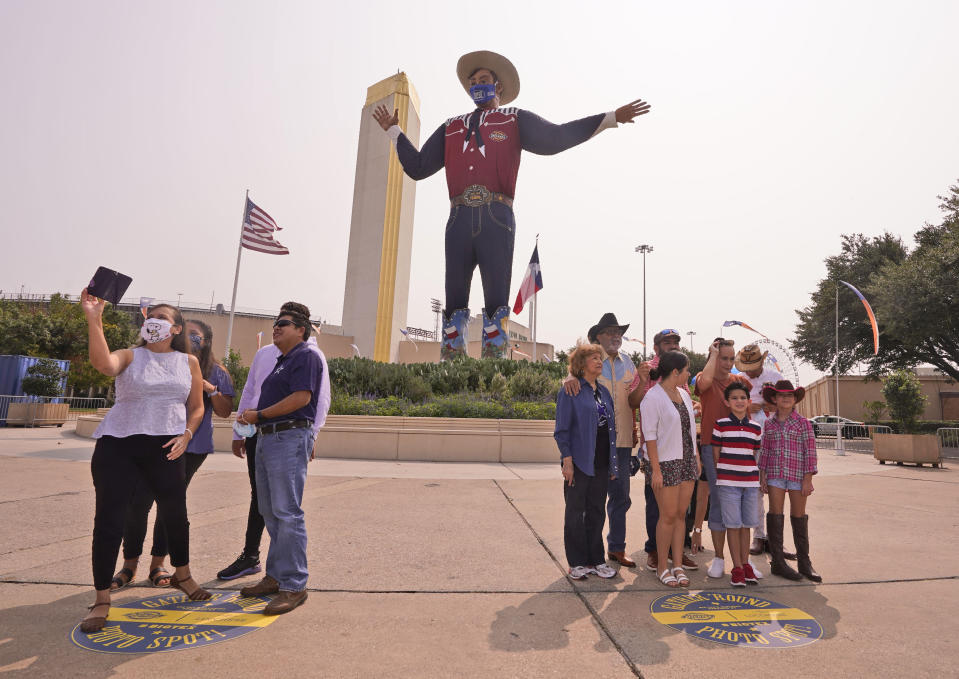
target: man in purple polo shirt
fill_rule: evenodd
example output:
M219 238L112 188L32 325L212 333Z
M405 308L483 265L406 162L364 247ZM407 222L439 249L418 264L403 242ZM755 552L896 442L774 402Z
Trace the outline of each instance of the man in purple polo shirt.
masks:
M217 573L217 577L225 581L261 572L259 555L260 543L265 526L260 513L256 485L256 454L257 434L245 439L234 431L232 449L235 456L246 459L251 489L251 497L243 551L235 561ZM257 405L264 380L274 369L277 359L282 353L275 344L270 343L258 350L253 358L237 409L238 414ZM313 426L314 439L324 424L331 400L329 373L325 357L318 345L315 337L311 336L306 341L307 346L320 357L323 373L318 397L317 414ZM280 309L280 315L287 312L310 318L310 309L302 304L291 301L285 303ZM314 325L313 331L319 336L320 330Z
M241 421L257 425L256 479L260 511L271 539L264 578L254 586L241 589L242 596L261 596L278 593L264 610L264 614L273 615L289 612L305 601L308 576L306 553L307 538L304 515L301 505L308 464L314 441L313 425L316 415L323 370L320 357L306 345L311 329L308 317L292 312L282 312L274 323L273 342L281 352L272 371L263 382L256 408L243 411Z

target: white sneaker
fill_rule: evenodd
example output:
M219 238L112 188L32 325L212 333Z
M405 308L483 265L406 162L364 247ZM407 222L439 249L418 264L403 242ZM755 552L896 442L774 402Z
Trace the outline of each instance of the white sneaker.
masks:
M577 566L569 569L569 578L576 580L582 580L587 579L589 571L592 570L587 567L581 566Z
M712 578L722 578L725 571L725 564L724 559L716 558L714 557L709 566L707 573L708 576Z
M587 569L587 571L595 574L602 578L613 578L616 574L616 570L605 563L603 563Z
M763 579L764 576L758 567L752 562L750 557L749 563L753 570L754 574L757 579Z

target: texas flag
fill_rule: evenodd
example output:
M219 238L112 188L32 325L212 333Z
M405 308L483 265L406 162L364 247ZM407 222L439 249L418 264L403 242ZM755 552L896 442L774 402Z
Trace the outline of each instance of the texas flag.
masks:
M513 313L518 314L522 311L525 305L543 286L537 244L534 248L528 267L526 274L521 285L515 302L513 308Z

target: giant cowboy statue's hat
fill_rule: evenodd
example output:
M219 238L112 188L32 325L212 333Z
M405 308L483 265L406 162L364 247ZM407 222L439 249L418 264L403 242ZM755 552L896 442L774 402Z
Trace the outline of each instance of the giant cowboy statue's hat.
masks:
M753 343L745 346L739 351L735 359L735 367L742 372L747 372L762 368L768 354L768 350L764 352L760 351L758 345Z
M787 380L780 380L774 384L766 384L762 390L762 395L765 401L775 406L775 396L780 393L793 393L795 397L795 403L797 404L802 401L805 395L805 389L802 387L793 387L791 381Z
M506 57L491 51L481 50L468 53L459 58L456 69L458 78L465 90L469 92L470 85L469 78L477 69L484 68L493 72L502 86L502 93L500 97L500 105L505 105L516 99L520 90L520 80L515 66Z
M588 332L588 338L591 343L596 343L598 334L605 329L613 327L618 328L621 333L625 333L630 324L620 325L613 313L608 312L603 315L598 323L590 328Z

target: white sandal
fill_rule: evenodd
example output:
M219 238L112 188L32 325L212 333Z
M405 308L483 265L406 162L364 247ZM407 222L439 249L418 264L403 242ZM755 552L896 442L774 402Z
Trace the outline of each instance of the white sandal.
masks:
M667 586L671 588L676 588L679 586L676 578L669 569L665 569L660 575L659 577L662 583Z
M683 568L681 567L675 567L670 571L674 578L677 582L679 587L686 587L690 585L690 581ZM679 575L676 574L676 571L679 571Z

